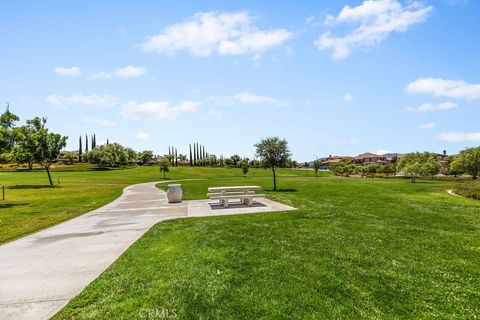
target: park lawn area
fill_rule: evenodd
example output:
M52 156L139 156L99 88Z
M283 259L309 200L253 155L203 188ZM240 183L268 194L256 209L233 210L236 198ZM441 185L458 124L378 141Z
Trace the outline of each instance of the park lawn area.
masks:
M166 221L156 225L134 244L109 268L61 311L54 319L152 319L175 315L177 319L347 319L370 318L382 319L415 318L476 318L480 312L480 201L452 196L445 191L455 183L448 181L420 180L416 184L404 179L349 179L323 176L315 178L312 172L283 172L279 179L279 192L271 192L271 179L267 172L255 171L247 178L227 176L221 171L208 177L215 169L182 169L169 176L204 179L182 182L186 199L205 198L208 186L251 184L263 186L270 197L296 207L298 211L201 218L190 218Z
M12 240L72 218L97 208L117 198L126 186L137 183L161 180L163 176L156 166L146 167L123 168L108 170L99 170L92 166L83 164L79 165L63 166L52 169L52 177L55 184L53 188L49 186L47 176L44 170L22 171L13 171L9 169L0 172L0 185L4 184L6 188L6 200L0 202L0 243ZM171 168L168 177L185 178L237 177L241 176L241 170L237 168L219 168L214 170L206 168ZM312 171L283 170L285 175L312 175ZM270 173L262 169L251 169L251 176L264 176Z

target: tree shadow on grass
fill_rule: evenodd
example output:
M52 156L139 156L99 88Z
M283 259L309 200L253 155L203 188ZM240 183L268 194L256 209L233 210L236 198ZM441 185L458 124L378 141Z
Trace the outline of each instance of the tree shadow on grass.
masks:
M0 202L0 209L9 208L20 206L23 206L28 204L26 203L18 203L2 204Z
M298 190L297 189L289 188L285 188L281 189L277 189L277 191L275 191L272 189L265 189L265 191L278 192L278 193L285 192L298 192Z
M12 186L8 186L7 189L13 189L11 190L20 189L37 189L52 188L56 188L59 186L41 185L14 185Z

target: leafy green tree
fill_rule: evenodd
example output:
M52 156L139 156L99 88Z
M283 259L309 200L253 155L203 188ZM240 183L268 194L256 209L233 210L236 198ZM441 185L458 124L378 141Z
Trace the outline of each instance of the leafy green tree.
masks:
M159 164L160 168L160 172L163 172L163 179L166 179L166 173L169 172L170 160L165 156L160 162Z
M149 150L145 150L145 151L139 153L138 156L141 163L143 164L147 163L153 159L153 151Z
M117 143L110 143L112 144L99 146L92 150L84 154L84 159L88 162L96 165L100 168L107 167L114 167L127 165L135 163L137 160L137 153L133 149L125 147Z
M457 157L450 157L448 158L452 158L452 160L449 164L449 169L448 167L449 174L453 175L456 177L459 175L461 175L466 172L465 168L461 162L460 161L456 161Z
M72 164L73 164L73 160L77 158L77 154L74 152L67 152L64 154L64 158L69 160L69 163Z
M411 177L411 181L412 183L416 182L417 177L431 177L440 172L440 167L439 162L435 153L423 152L424 153L417 152L415 153L411 153L404 155L399 159L398 164L398 169L403 172L407 175Z
M284 166L286 162L290 157L290 152L288 147L288 143L285 139L281 139L277 137L269 137L261 140L259 143L255 144L256 150L256 156L261 159L264 165L272 170L273 177L274 191L278 190L277 189L276 182L276 170L280 167Z
M315 173L315 177L318 177L318 172L322 164L322 162L318 160L314 160L313 162L313 166ZM306 166L308 169L308 162L306 162L307 166Z
M391 163L390 163L383 165L383 173L387 175L387 176L391 175L395 175L396 171L396 167L395 164Z
M35 161L45 169L47 173L50 185L53 186L53 183L51 178L50 169L51 165L56 162L59 156L61 149L65 147L66 143L67 137L59 134L51 133L49 131L45 126L47 120L44 118L41 119L37 117L29 121L35 129L34 137L36 144L36 148L34 153L34 157Z
M15 161L19 163L27 163L29 170L32 170L33 164L35 161L34 155L38 147L37 134L38 130L40 130L40 122L33 120L27 120L27 124L23 126L16 128L17 132L17 142L14 147L13 152L13 156Z
M472 147L474 148L469 148L462 151L459 154L452 163L452 165L455 169L463 172L467 172L471 175L473 180L477 179L480 169L480 147Z
M239 163L241 159L241 157L237 154L235 154L230 157L230 161L231 160L233 166L237 166Z
M11 152L14 146L16 138L14 127L16 122L19 121L19 117L16 115L10 112L8 103L6 109L6 110L0 117L0 154L6 152Z
M329 166L329 170L333 172L336 175L349 177L352 173L354 173L356 166L352 163L352 159L346 158L336 163L331 163Z
M377 172L377 167L379 166L373 165L367 165L365 171L366 169L366 172L369 176L373 178Z
M242 171L243 176L246 177L247 174L249 170L249 164L247 160L242 160L241 159L240 164Z

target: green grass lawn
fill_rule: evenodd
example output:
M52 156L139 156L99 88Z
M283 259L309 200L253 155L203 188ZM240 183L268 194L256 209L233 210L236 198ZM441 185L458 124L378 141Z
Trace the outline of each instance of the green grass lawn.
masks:
M185 168L171 171L170 179L196 178L200 180L182 182L186 199L204 198L209 186L251 184L263 186L270 197L297 207L299 211L248 215L180 219L159 223L133 245L108 269L58 314L55 319L158 319L168 315L183 319L270 319L375 318L379 319L416 318L477 318L480 312L480 201L453 196L444 192L456 183L449 181L419 181L413 184L403 179L349 179L323 176L315 179L311 171L282 171L279 180L280 192L271 192L271 173L254 169L250 177L242 178L238 169L221 169ZM116 175L135 175L131 179L148 180L151 168L140 168L115 174L101 173L105 183L115 176L118 184L127 183ZM112 187L112 194L119 190Z
M0 185L4 184L6 188L6 201L0 201L0 244L69 219L99 207L111 201L120 195L124 187L135 183L162 180L163 175L159 171L159 167L143 167L109 170L96 170L94 166L84 165L73 165L52 169L52 176L56 186L52 189L48 184L48 179L44 170L24 171L14 171L7 169L0 170ZM215 169L201 168L172 168L167 177L172 177L176 179L187 178L237 177L241 177L241 170L237 168L228 169L220 168ZM282 174L286 176L295 175L312 175L312 171L302 171L282 170ZM251 169L251 177L264 176L269 173L259 169Z

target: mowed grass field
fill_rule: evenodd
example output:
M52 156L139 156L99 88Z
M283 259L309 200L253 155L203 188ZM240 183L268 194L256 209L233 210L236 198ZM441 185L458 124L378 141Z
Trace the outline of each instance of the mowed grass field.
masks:
M170 317L181 319L349 319L367 318L388 319L432 318L445 319L475 319L480 313L480 201L453 196L446 193L455 183L450 181L421 180L414 184L404 179L349 179L326 176L314 177L311 171L281 170L279 180L279 192L272 192L270 171L253 170L247 178L242 178L238 169L179 168L168 174L171 179L202 179L182 182L186 199L205 198L207 187L244 184L263 186L271 198L296 207L298 211L245 215L171 220L157 224L129 249L108 269L65 307L55 319L158 319ZM84 183L96 191L104 184L109 190L103 199L116 196L126 180L152 180L158 173L151 168L137 168L130 171L96 173L95 182L89 181L87 172L83 178ZM72 173L64 179L73 185L80 180Z
M47 176L44 170L24 171L0 171L0 186L5 184L6 200L0 202L0 244L69 219L99 207L115 199L121 194L124 187L137 183L160 180L164 176L160 172L158 167L141 167L106 170L97 170L95 166L83 165L64 166L52 169L52 177L55 184L53 188L49 186ZM233 169L217 168L213 169L203 168L170 168L171 172L166 177L178 179L186 178L241 177L241 169ZM270 174L262 169L251 169L251 177L264 176ZM312 175L312 171L294 171L284 170L286 175Z

